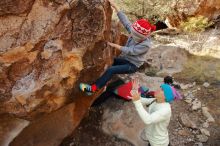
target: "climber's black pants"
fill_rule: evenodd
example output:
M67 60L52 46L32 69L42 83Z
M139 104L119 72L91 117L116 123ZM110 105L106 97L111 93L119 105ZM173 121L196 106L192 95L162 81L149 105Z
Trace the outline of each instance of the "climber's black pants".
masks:
M98 88L101 88L105 86L107 82L111 79L114 74L128 74L135 73L137 71L138 67L137 67L133 64L126 60L121 58L115 58L114 61L113 65L107 69L103 75L98 79L97 80L95 83Z

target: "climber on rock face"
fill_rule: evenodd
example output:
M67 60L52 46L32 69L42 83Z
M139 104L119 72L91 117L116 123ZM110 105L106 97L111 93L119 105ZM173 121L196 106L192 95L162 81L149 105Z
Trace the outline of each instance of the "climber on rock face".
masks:
M137 80L133 80L132 83L132 87L131 94L133 102L138 113L143 122L146 124L145 132L146 138L147 138L149 142L149 146L170 146L169 142L168 127L170 121L171 115L171 107L169 103L173 101L174 99L174 94L172 93L172 89L170 85L166 83L162 84L160 89L156 91L155 92L154 97L156 98L143 98L141 97L139 92L138 91L139 85L139 81ZM149 105L148 110L145 110L144 106L142 105Z
M142 19L138 20L132 24L128 19L126 15L121 11L119 9L116 5L113 0L108 0L110 3L112 7L117 13L117 15L120 21L126 29L130 35L125 46L120 46L120 45L109 42L108 41L108 45L117 49L121 51L122 53L118 56L120 57L115 58L113 63L111 67L108 68L102 76L98 79L97 79L95 83L91 85L83 83L80 83L80 89L83 91L91 93L95 92L100 89L103 88L112 77L113 75L118 74L128 74L135 73L138 69L145 61L145 56L151 46L151 41L150 36L151 32L156 30L156 26L150 24L147 19Z

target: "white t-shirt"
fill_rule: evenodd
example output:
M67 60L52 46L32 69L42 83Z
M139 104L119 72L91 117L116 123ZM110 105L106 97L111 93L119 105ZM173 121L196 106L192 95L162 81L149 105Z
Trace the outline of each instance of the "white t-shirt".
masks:
M135 107L139 115L143 121L146 125L145 133L147 138L152 146L167 146L169 143L168 126L170 121L171 115L171 108L170 104L166 102L164 103L159 103L155 102L150 105L148 111L145 110L143 106L144 105L146 105L152 102L152 100L156 100L151 98L149 99L145 98L141 98L141 100L135 101L134 102Z

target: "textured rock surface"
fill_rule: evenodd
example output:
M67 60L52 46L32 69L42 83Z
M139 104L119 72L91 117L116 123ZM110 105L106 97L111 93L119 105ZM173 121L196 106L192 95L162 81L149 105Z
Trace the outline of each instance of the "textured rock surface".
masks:
M220 1L218 0L203 0L200 5L196 12L197 15L202 15L207 17L211 19L213 19L217 18L220 14Z
M146 56L146 61L147 59L148 63L157 68L160 73L175 74L173 73L181 72L185 63L187 60L187 52L184 50L180 48L175 46L169 45L157 44L159 45L154 45L149 51Z
M215 122L215 120L211 114L209 113L209 109L206 107L202 107L202 114L207 118L207 122Z
M27 11L30 11L32 4L33 6L34 0L2 0L0 3L0 16L2 16L14 14L24 14L29 12Z
M97 95L93 95L92 97L91 95L89 100L84 99L83 103L79 100L76 100L75 102L68 105L54 112L44 116L33 122L20 133L13 141L10 145L13 146L27 145L32 146L55 145L59 145L63 139L67 136L72 133L72 132L76 127L79 124L80 120L84 115L87 111L87 107L91 106L91 104L95 99Z
M60 139L62 139L70 133L71 133L73 129L76 125L77 124L74 120L74 111L75 105L73 104L69 104L71 105L66 106L62 109L55 112L49 115L47 115L33 122L19 134L19 136L14 139L10 144L11 146L15 146L26 145L33 146L54 145L59 145L60 141ZM58 128L58 127L62 127L63 128Z
M197 125L189 118L187 114L180 114L179 119L180 123L184 126L190 128L196 129L197 127Z
M2 0L0 3L0 80L0 113L12 113L21 116L25 116L45 112L50 112L57 109L66 104L69 100L70 95L73 95L72 98L77 98L78 92L78 87L77 83L81 81L93 82L103 71L105 66L111 62L114 52L109 48L106 49L105 40L112 40L111 33L111 19L112 11L106 1L99 1L79 0L67 1L27 0L29 1L18 0L14 1L10 0ZM90 74L88 77L88 71Z
M207 142L208 141L208 137L204 135L198 135L196 136L199 142Z
M182 21L185 21L188 16L194 16L201 15L206 17L210 20L215 19L219 16L220 16L220 1L218 0L197 0L195 1L183 1L178 2L174 9L176 13L168 15L166 20L166 24L167 22L169 28L178 27Z
M28 121L12 117L13 116L5 115L1 115L0 122L0 145L3 146L8 146L11 141L24 129L22 128L25 128L29 123Z
M110 135L114 136L118 138L123 139L131 143L136 146L143 146L147 145L147 142L142 139L141 134L146 139L144 134L142 134L145 127L145 125L137 114L132 102L123 103L120 101L116 101L118 103L114 103L113 104L114 100L113 101L109 101L104 106L108 107L104 110L103 119L102 128L104 132ZM114 109L112 108L111 110L111 105L114 105ZM116 100L118 100L119 99L114 99ZM123 104L123 107L122 106L121 104Z
M10 145L58 145L64 137L70 134L79 123L92 103L98 95L91 96L90 98L79 92L78 87L79 82L93 82L104 70L106 66L110 64L115 53L112 48L107 48L105 41L113 41L113 37L114 31L111 31L111 21L112 11L109 4L104 0L73 0L69 1L61 0L26 0L1 0L0 5L0 114L9 113L16 116L32 120L29 126L24 129ZM63 108L61 108L70 102L73 103Z
M198 56L208 56L212 57L217 58L219 59L220 53L220 40L219 29L215 29L201 33L190 34L186 34L172 35L168 36L167 33L170 34L173 32L169 30L166 30L159 32L155 35L155 39L164 44L164 43L171 48L180 48L184 49L190 53L191 54Z
M83 94L79 95L80 98L74 100L74 102L60 109L49 114L45 115L30 123L30 125L25 128L10 144L12 146L18 146L22 145L35 146L55 145L59 145L63 139L67 136L72 133L76 127L80 122L82 118L86 113L88 109L96 98L102 91L101 89L100 91L93 95L89 97L90 98L84 96Z
M197 99L195 99L192 103L192 110L197 110L201 109L202 105L201 101L200 101Z

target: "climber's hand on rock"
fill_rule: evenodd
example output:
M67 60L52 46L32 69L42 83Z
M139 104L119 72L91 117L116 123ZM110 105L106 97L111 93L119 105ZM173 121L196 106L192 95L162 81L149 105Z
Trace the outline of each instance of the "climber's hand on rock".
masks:
M113 8L114 8L117 13L119 10L119 9L115 3L114 0L108 0Z
M109 42L107 44L112 47L116 47L117 45L117 44Z
M117 48L115 49L121 50L122 46L119 45L114 43L108 42L107 44L112 47Z

